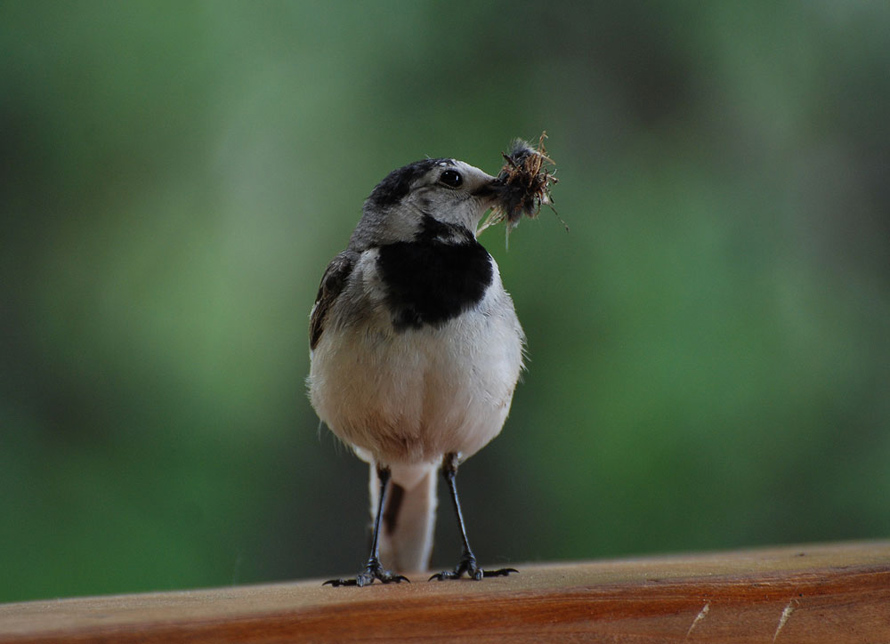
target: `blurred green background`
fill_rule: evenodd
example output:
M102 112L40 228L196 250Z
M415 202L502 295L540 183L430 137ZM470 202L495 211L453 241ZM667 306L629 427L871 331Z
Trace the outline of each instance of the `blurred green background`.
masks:
M494 173L511 138L535 139L546 128L560 181L553 196L570 233L547 211L516 229L506 250L501 228L481 238L494 254L528 335L530 362L503 435L464 466L460 479L471 538L482 562L500 564L888 536L890 521L890 4L860 1L711 3L661 2L43 2L0 2L0 131L2 232L0 270L0 601L263 582L354 573L366 557L367 471L319 425L304 395L308 314L325 263L345 246L366 195L388 171L424 156L455 156ZM434 567L452 566L460 552L451 514L442 511Z

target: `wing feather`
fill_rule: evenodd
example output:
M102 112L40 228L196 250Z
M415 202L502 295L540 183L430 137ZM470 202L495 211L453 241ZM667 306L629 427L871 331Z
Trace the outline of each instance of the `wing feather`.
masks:
M318 343L324 330L325 320L333 304L344 288L355 266L357 253L347 250L336 256L328 266L322 278L310 318L310 349L314 350Z

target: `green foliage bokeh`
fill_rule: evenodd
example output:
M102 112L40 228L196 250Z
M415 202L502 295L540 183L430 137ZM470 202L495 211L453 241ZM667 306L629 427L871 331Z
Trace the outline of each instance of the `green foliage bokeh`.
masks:
M890 529L890 156L890 7L869 2L625 3L449 2L6 2L0 3L0 215L0 601L261 582L352 573L365 558L366 468L321 429L304 395L308 313L325 263L345 245L369 190L390 170L425 156L454 156L495 173L510 139L549 133L547 146L559 167L555 203L570 232L549 211L517 228L506 249L501 228L484 233L529 336L529 364L503 435L463 467L460 480L471 537L483 563L574 559L777 543L886 537ZM452 566L458 553L452 518L442 510L434 565Z

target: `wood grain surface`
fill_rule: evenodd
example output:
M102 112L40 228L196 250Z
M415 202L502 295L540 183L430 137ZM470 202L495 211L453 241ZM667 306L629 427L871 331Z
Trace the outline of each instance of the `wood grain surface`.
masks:
M0 642L249 642L462 641L485 642L780 642L799 643L890 642L890 541L789 547L706 554L540 565L517 565L521 574L480 581L427 582L424 575L409 575L415 583L359 588L321 586L320 580L178 592L67 599L0 605Z

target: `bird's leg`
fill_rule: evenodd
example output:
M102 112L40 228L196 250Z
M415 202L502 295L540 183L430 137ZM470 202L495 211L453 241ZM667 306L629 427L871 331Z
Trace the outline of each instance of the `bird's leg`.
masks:
M456 476L459 463L459 454L451 453L443 458L442 473L447 484L462 537L462 555L460 561L453 571L443 571L432 576L430 580L436 579L440 581L460 578L465 572L471 579L480 580L486 577L506 576L513 572L519 572L515 569L509 568L494 570L484 570L478 567L477 562L469 543L456 487Z
M378 467L377 471L380 487L378 502L374 523L370 556L363 571L354 578L348 579L334 579L326 581L323 585L342 586L356 586L360 587L372 584L376 578L385 584L393 582L410 581L405 577L383 569L380 561L379 550L379 534L391 473L388 467Z

